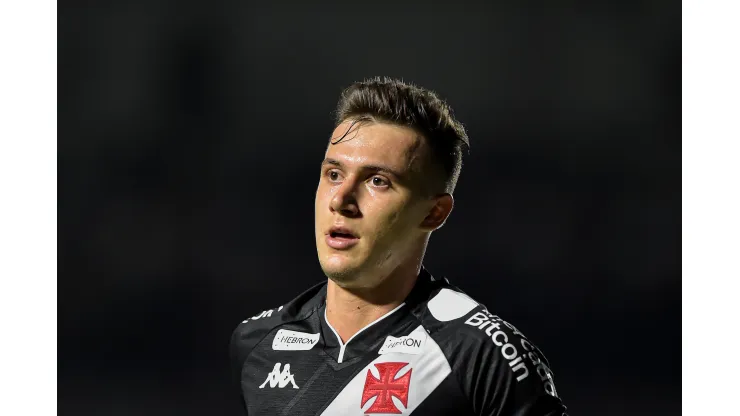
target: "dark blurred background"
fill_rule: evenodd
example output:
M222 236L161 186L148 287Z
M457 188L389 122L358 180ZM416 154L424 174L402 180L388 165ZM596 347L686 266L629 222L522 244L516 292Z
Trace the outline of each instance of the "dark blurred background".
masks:
M433 236L425 263L433 275L447 278L525 332L546 354L554 370L557 389L573 415L671 415L680 413L680 158L681 2L558 2L542 8L518 2L497 6L471 3L381 2L325 4L137 0L60 3L58 21L59 230L58 340L59 413L65 415L230 415L239 403L230 384L227 346L232 329L243 319L287 301L323 277L316 258L313 230L313 197L339 91L352 82L376 75L399 77L436 91L450 103L468 130L472 145L456 193L456 207L447 225Z

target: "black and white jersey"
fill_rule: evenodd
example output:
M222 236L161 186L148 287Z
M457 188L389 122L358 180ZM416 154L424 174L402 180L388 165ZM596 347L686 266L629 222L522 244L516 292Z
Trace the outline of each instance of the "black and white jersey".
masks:
M414 288L403 304L371 323L344 343L325 318L326 283L315 286L285 305L262 312L242 322L234 331L231 341L231 359L244 410L248 416L267 415L313 416L324 415L452 415L565 416L565 408L558 396L550 367L543 354L513 326L495 315L446 281L435 279L423 268Z

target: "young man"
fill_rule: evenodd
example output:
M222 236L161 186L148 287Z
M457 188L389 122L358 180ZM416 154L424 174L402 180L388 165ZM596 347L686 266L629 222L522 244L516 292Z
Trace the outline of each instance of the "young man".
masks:
M429 91L392 79L375 79L351 85L340 97L336 123L323 160L315 202L315 234L319 262L328 279L280 307L264 311L240 323L231 338L231 357L244 411L249 415L425 415L506 415L519 416L564 415L565 409L557 394L550 368L541 352L514 327L493 314L445 280L436 279L421 265L431 233L442 226L453 209L453 192L461 167L462 149L470 144L462 125L454 119L450 107Z

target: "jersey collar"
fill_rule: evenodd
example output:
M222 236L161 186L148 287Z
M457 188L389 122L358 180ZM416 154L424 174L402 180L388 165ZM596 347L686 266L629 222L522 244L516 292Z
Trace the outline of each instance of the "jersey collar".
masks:
M326 289L323 290L323 303L318 311L320 316L322 337L325 345L325 351L340 364L354 360L378 349L388 335L397 334L399 330L403 331L406 327L412 328L418 325L418 320L410 313L419 303L428 299L429 290L433 285L434 279L423 267L411 292L403 303L361 329L349 339L343 343L335 329L331 326L326 318Z

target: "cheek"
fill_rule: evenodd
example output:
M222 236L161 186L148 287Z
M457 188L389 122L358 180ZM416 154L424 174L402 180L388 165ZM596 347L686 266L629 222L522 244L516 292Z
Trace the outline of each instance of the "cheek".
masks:
M315 197L315 206L317 209L327 204L331 197L331 187L325 185L320 183L317 189Z
M324 207L325 205L323 202L323 196L320 189L316 194L315 197L314 210L315 226L317 230L320 228L322 222L321 220L324 216L325 211Z
M393 206L389 204L387 205L379 206L366 210L367 218L370 219L373 226L373 234L376 234L377 239L381 239L386 236L391 236L401 232L401 228L406 228L403 224L403 206Z

